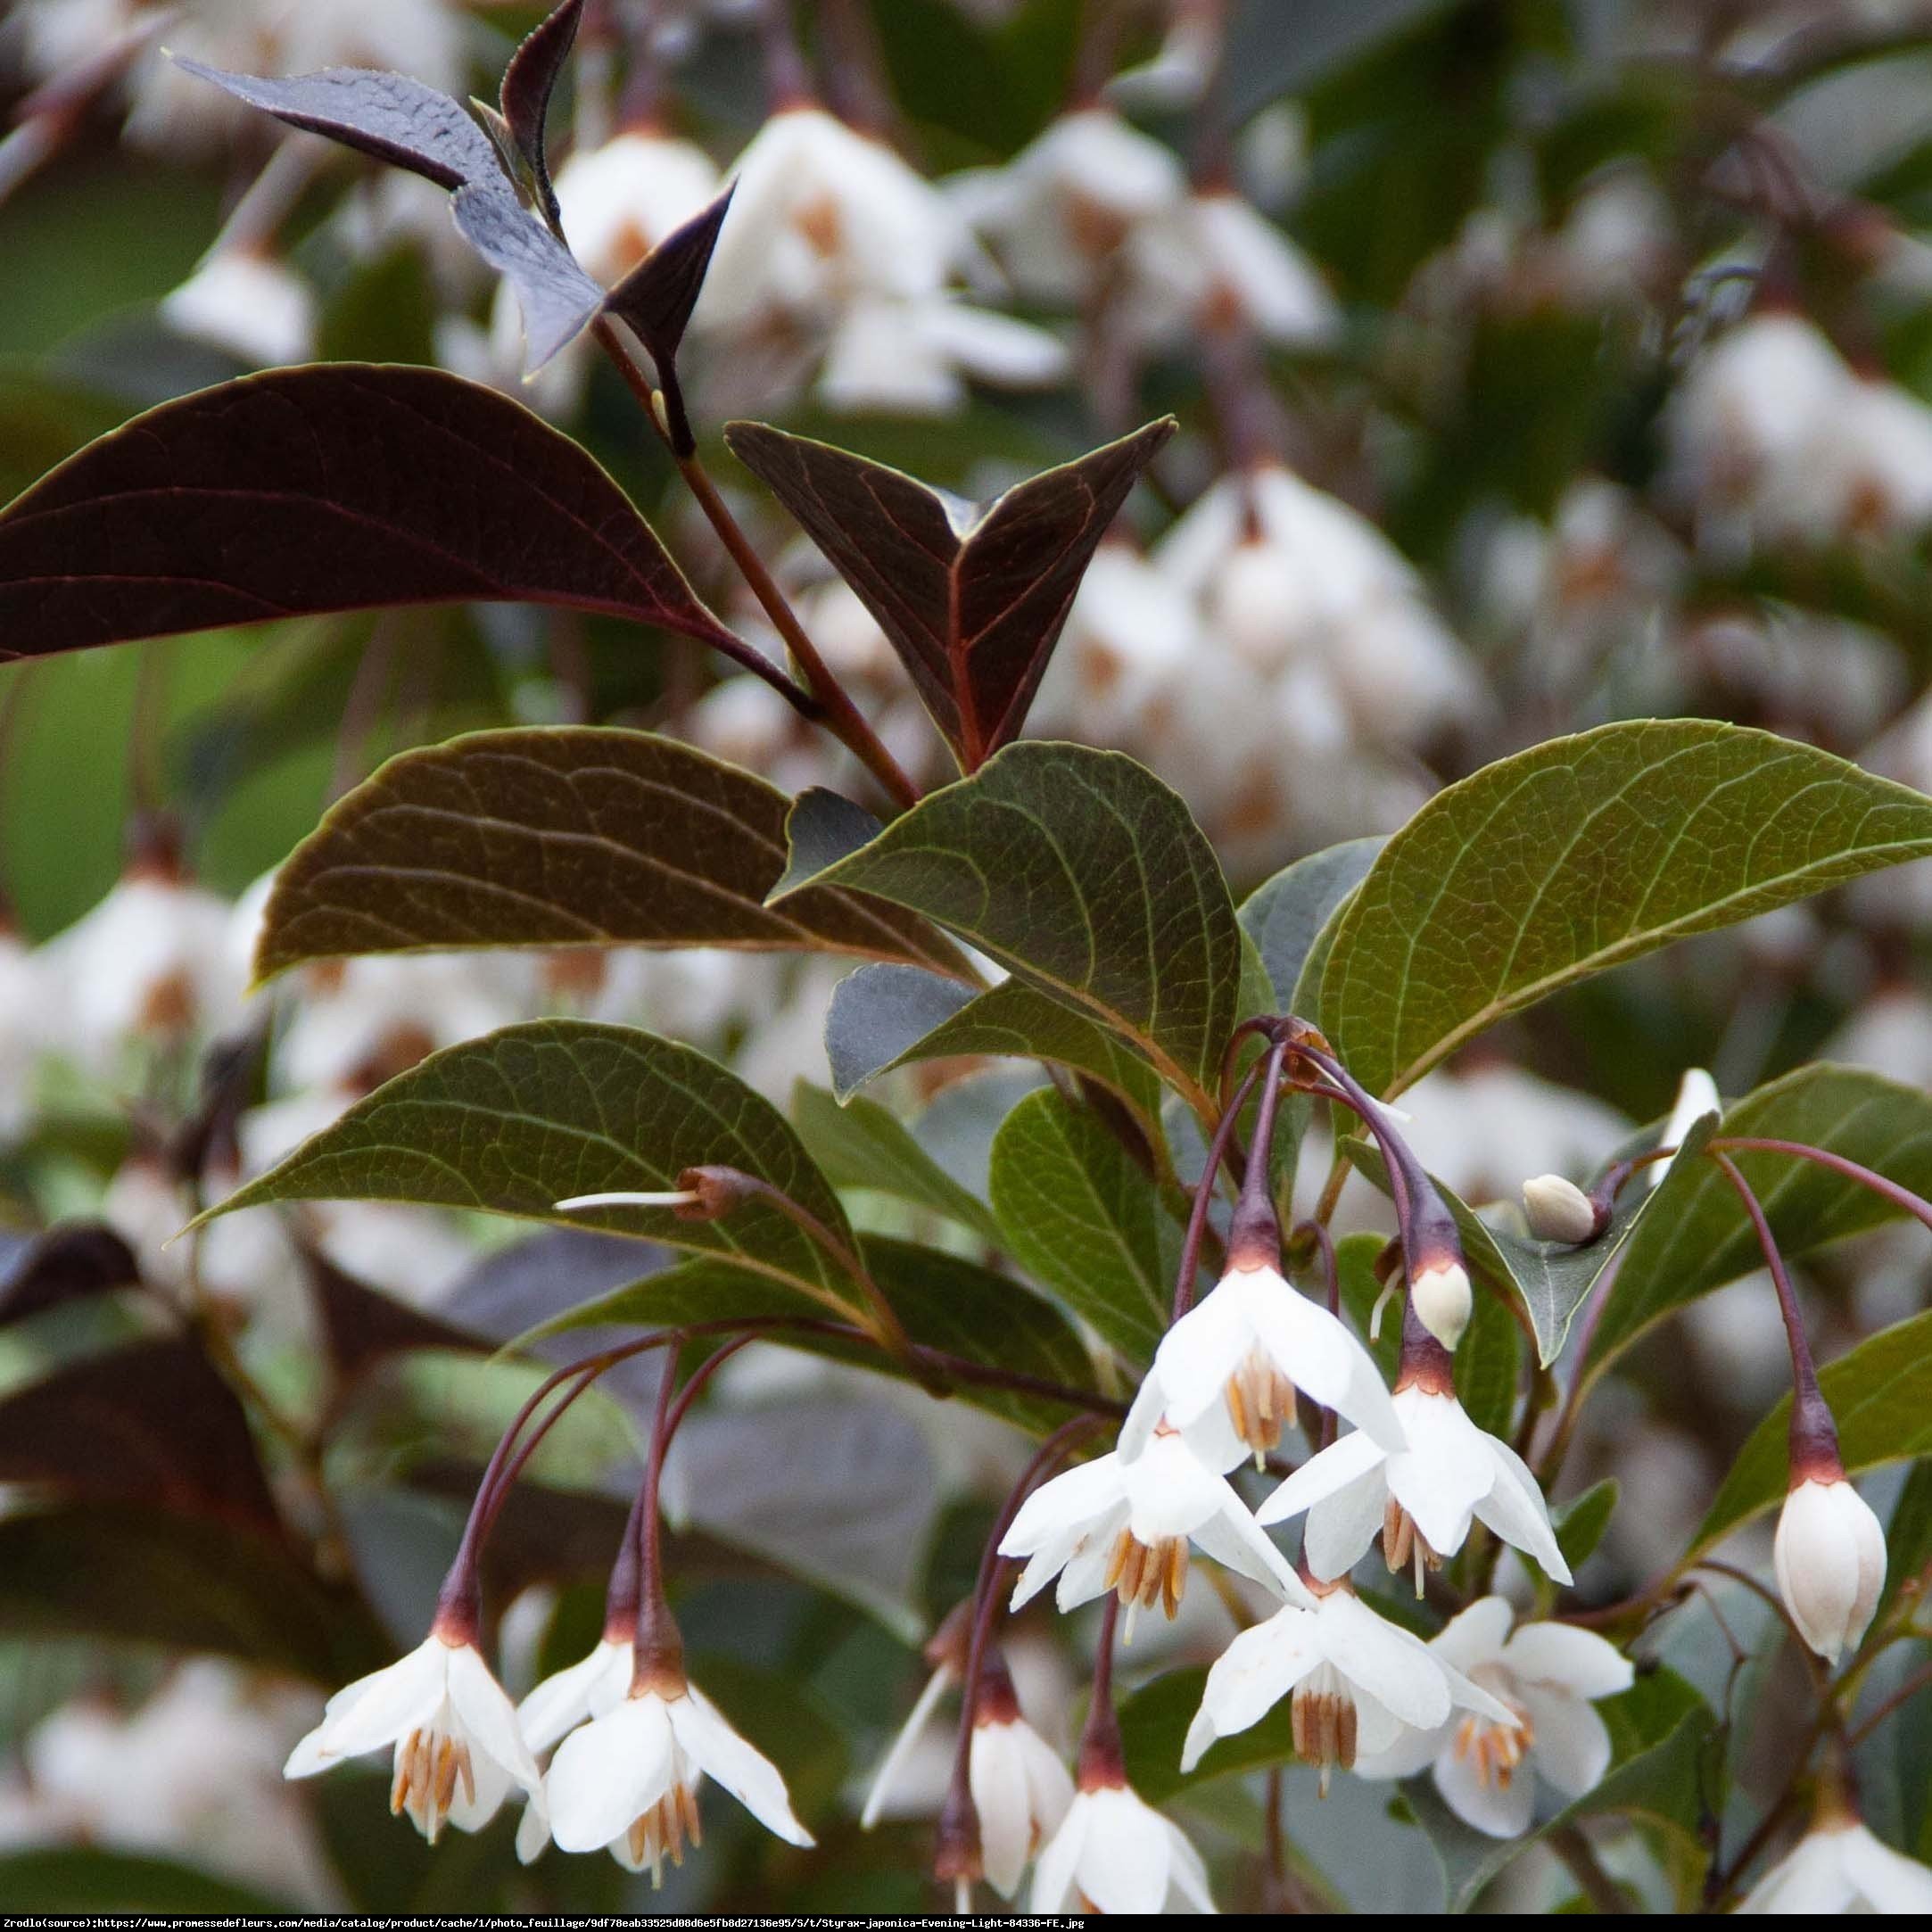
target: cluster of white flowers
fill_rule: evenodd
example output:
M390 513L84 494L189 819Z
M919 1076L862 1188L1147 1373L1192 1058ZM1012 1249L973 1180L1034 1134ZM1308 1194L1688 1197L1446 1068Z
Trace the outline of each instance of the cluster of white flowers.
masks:
M1794 313L1763 311L1719 337L1696 361L1673 397L1669 428L1676 484L1696 510L1700 540L1722 551L1789 541L1804 543L1914 535L1932 523L1932 409L1885 377L1854 370L1813 323Z

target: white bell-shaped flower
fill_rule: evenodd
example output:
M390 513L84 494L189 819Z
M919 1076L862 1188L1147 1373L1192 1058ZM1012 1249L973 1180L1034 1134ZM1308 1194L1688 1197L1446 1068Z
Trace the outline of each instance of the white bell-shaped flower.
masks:
M1198 1425L1210 1419L1217 1439L1228 1431L1259 1458L1274 1449L1296 1416L1297 1390L1346 1418L1388 1451L1400 1450L1406 1441L1391 1398L1372 1358L1358 1339L1333 1313L1291 1286L1275 1267L1230 1267L1214 1290L1165 1333L1121 1435L1123 1453L1134 1455L1162 1413L1202 1453Z
M1566 1586L1573 1578L1557 1546L1544 1499L1533 1475L1508 1445L1476 1427L1454 1395L1410 1383L1392 1398L1408 1447L1391 1455L1365 1431L1356 1430L1302 1465L1259 1507L1260 1523L1277 1523L1306 1510L1303 1556L1317 1578L1345 1577L1382 1531L1385 1558L1392 1571L1414 1565L1419 1595L1422 1573L1459 1550L1474 1518L1535 1559L1551 1579Z
M1786 1858L1766 1873L1737 1908L1739 1914L1828 1916L1864 1915L1925 1915L1932 1912L1932 1870L1887 1846L1861 1821L1848 1815L1821 1820Z
M1011 1599L1016 1610L1058 1575L1057 1606L1065 1612L1113 1589L1128 1610L1161 1605L1169 1619L1176 1615L1186 1582L1191 1542L1213 1559L1300 1604L1310 1600L1300 1581L1222 1474L1205 1466L1177 1431L1160 1427L1135 1457L1115 1451L1066 1471L1034 1491L1021 1507L1000 1547L1002 1555L1027 1559Z
M287 264L258 251L231 246L219 248L160 303L161 318L177 334L211 345L258 367L307 362L315 353L316 301L310 286Z
M969 1753L969 1788L979 1824L981 1861L985 1879L1005 1899L1014 1897L1027 1863L1060 1827L1074 1797L1073 1781L1060 1756L1023 1718L1004 1667L989 1659L994 1667L981 1683Z
M1499 1838L1519 1836L1534 1820L1536 1779L1544 1778L1568 1799L1595 1788L1610 1764L1610 1735L1592 1703L1630 1688L1635 1675L1630 1661L1596 1633L1555 1622L1532 1622L1511 1631L1515 1613L1507 1599L1492 1595L1478 1600L1449 1622L1427 1647L1434 1656L1490 1694L1510 1714L1502 1721L1473 1711L1432 1730L1408 1732L1391 1745L1359 1756L1355 1770L1364 1777L1406 1777L1430 1766L1443 1800L1470 1827Z
M607 1633L584 1658L543 1680L528 1693L518 1706L518 1717L526 1743L533 1753L543 1753L580 1725L615 1708L628 1694L634 1670L634 1646L629 1639Z
M1152 1914L1177 1911L1214 1912L1203 1861L1181 1829L1121 1784L1077 1791L1059 1828L1038 1858L1029 1903L1035 1914L1090 1910L1114 1914Z
M1458 1707L1488 1722L1512 1723L1512 1712L1413 1635L1377 1614L1342 1583L1317 1597L1311 1608L1290 1606L1239 1634L1211 1668L1183 1748L1182 1770L1190 1771L1214 1742L1251 1728L1284 1696L1292 1696L1292 1734L1297 1754L1327 1776L1332 1768L1352 1769L1361 1756L1386 1750L1413 1728L1433 1731Z
M1809 1647L1829 1664L1836 1664L1844 1650L1858 1647L1870 1623L1886 1581L1887 1563L1885 1534L1878 1517L1841 1473L1834 1478L1807 1478L1790 1488L1774 1539L1774 1568L1780 1596Z
M492 1818L514 1783L533 1795L540 1788L537 1766L522 1732L515 1706L474 1645L433 1631L418 1647L396 1663L346 1687L328 1700L321 1723L297 1744L284 1770L289 1779L313 1775L344 1759L392 1746L395 1753L391 1810L408 1815L433 1844L447 1821L474 1832Z
M604 1847L631 1870L648 1870L661 1882L664 1862L681 1863L685 1844L702 1840L697 1794L706 1775L718 1782L770 1830L790 1844L807 1847L814 1842L792 1812L781 1775L696 1688L681 1679L659 1688L634 1688L616 1705L571 1732L558 1747L544 1785L550 1829L562 1850L584 1853Z
M706 153L691 142L636 128L620 133L599 147L574 153L556 172L555 186L564 230L574 253L590 276L610 286L621 280L673 232L700 211L718 194L718 171Z

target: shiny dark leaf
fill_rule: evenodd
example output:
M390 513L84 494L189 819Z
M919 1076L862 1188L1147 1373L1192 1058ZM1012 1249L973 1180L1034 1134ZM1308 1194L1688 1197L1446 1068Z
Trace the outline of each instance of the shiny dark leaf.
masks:
M546 153L546 129L551 97L577 37L583 0L564 0L518 46L504 71L500 96L502 113L511 137L529 170L553 227L559 219Z
M524 601L572 606L668 627L710 643L733 640L696 597L629 501L592 458L518 403L441 371L371 365L330 365L263 373L161 406L85 449L0 513L0 658L36 656L130 640L292 616L387 606L463 601Z
M931 715L966 770L973 771L1020 731L1088 561L1140 474L1175 429L1166 418L1061 467L1041 474L982 506L965 505L898 471L830 446L750 422L728 425L728 446L784 503L872 613L901 656Z
M139 1284L140 1272L136 1260L122 1237L103 1223L66 1223L37 1235L0 1237L8 1244L0 1258L0 1325L30 1317L59 1304Z

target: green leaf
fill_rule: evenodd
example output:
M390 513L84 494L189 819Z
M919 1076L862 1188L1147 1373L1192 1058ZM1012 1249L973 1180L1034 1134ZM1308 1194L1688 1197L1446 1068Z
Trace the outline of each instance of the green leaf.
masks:
M1134 761L1118 754L1045 741L1010 745L974 775L929 796L863 847L817 875L817 882L868 892L947 925L1030 983L1122 1036L1203 1113L1236 1012L1243 962L1241 932L1215 855L1178 797Z
M1454 1353L1457 1395L1468 1416L1481 1429L1508 1441L1512 1435L1517 1400L1522 1350L1522 1331L1515 1317L1500 1295L1477 1294L1470 1319Z
M827 1018L826 1044L835 1092L842 1100L879 1074L915 1062L959 1056L1002 1056L1047 1061L1094 1078L1119 1096L1151 1135L1157 1134L1162 1089L1150 1065L1105 1028L1016 978L978 995L916 968L882 964L860 968L836 987Z
M1679 1160L1665 1184L1672 1195L1667 1212L1649 1214L1632 1234L1591 1342L1584 1371L1593 1377L1667 1313L1762 1266L1762 1254L1740 1200L1714 1163ZM1932 1189L1932 1096L1862 1069L1818 1062L1771 1082L1724 1110L1722 1135L1792 1140L1842 1154L1918 1193ZM1739 1152L1732 1157L1763 1206L1774 1235L1788 1259L1895 1218L1898 1211L1869 1189L1812 1161L1778 1154Z
M1003 1243L999 1226L989 1209L939 1167L896 1116L875 1102L856 1096L842 1105L830 1094L801 1079L794 1086L791 1114L805 1145L835 1186L869 1188L887 1193L967 1228L995 1247Z
M1294 1759L1290 1700L1285 1697L1250 1729L1214 1743L1189 1773L1179 1771L1185 1733L1200 1705L1208 1672L1203 1667L1168 1671L1131 1695L1121 1706L1119 1718L1127 1775L1134 1790L1150 1804L1160 1805L1185 1791L1230 1776L1285 1763Z
M364 1099L212 1212L299 1199L384 1199L475 1210L649 1238L677 1247L719 1254L865 1320L863 1292L817 1242L778 1210L755 1199L713 1221L682 1220L671 1209L620 1207L559 1213L557 1201L592 1193L673 1191L684 1168L712 1164L732 1167L777 1187L849 1246L852 1234L837 1195L779 1111L736 1077L694 1050L630 1028L563 1020L516 1025L433 1054Z
M1840 1456L1849 1474L1932 1453L1932 1311L1884 1329L1820 1372L1819 1383L1838 1427ZM1791 1402L1788 1395L1748 1438L1693 1540L1686 1562L1702 1554L1747 1519L1782 1502L1789 1486L1788 1436Z
M1551 1513L1559 1548L1573 1574L1595 1551L1606 1531L1620 1496L1620 1485L1615 1478L1605 1478Z
M1503 759L1440 793L1391 838L1348 906L1322 978L1319 1023L1355 1076L1374 1093L1396 1094L1504 1015L1680 937L1723 927L1867 872L1932 853L1932 801L1810 747L1721 723L1684 720L1615 722Z
M1449 1810L1427 1776L1408 1781L1403 1795L1432 1845L1443 1871L1449 1910L1460 1913L1474 1909L1485 1887L1523 1851L1552 1833L1596 1819L1618 1816L1658 1828L1671 1843L1680 1882L1703 1870L1705 1747L1713 1723L1710 1711L1692 1687L1666 1670L1641 1675L1631 1689L1597 1706L1612 1735L1613 1767L1595 1788L1563 1809L1546 1824L1517 1839L1499 1841L1466 1825Z
M1294 862L1257 888L1239 909L1240 922L1258 948L1280 1010L1292 1013L1303 974L1324 929L1365 877L1388 840L1379 836L1348 840Z
M395 757L338 802L278 871L258 945L257 971L265 978L307 959L447 947L630 945L819 949L917 962L948 974L964 971L956 950L919 919L837 890L802 891L774 910L764 903L785 866L788 797L761 779L684 745L640 731L570 727L482 731Z
M1369 1342L1369 1326L1375 1305L1384 1287L1375 1273L1375 1263L1388 1243L1383 1235L1366 1232L1343 1236L1335 1245L1342 1310L1350 1317L1386 1381L1392 1382L1399 1358L1401 1322L1399 1302L1392 1299L1385 1309L1378 1339Z
M1906 1580L1919 1576L1932 1561L1932 1461L1919 1461L1907 1474L1887 1524L1887 1566L1885 1588L1873 1614L1874 1622L1881 1621Z
M1020 731L1090 558L1142 471L1176 429L1170 417L1015 486L983 506L966 505L896 469L838 448L752 422L732 423L724 433L731 450L777 495L871 613L904 664L919 696L964 769L975 771Z
M0 1891L10 1914L194 1915L202 1917L289 1920L300 1908L192 1866L151 1856L89 1846L21 1850L0 1855Z
M1079 1338L1059 1310L1029 1290L975 1263L920 1245L869 1235L860 1243L869 1270L914 1342L987 1366L1087 1391L1094 1389L1093 1363ZM581 1328L622 1325L645 1329L712 1320L822 1315L823 1309L793 1289L723 1260L698 1258L587 1301L519 1339L518 1347L549 1335ZM1069 1405L1051 1399L961 1382L956 1397L1040 1433L1069 1417ZM772 1337L785 1345L844 1360L891 1376L902 1372L882 1350L830 1336L800 1333Z
M1697 1153L1717 1127L1714 1115L1694 1125L1682 1142L1683 1152L1655 1190L1641 1177L1624 1188L1607 1229L1595 1241L1580 1247L1534 1241L1485 1220L1438 1180L1435 1184L1457 1221L1473 1279L1497 1293L1516 1296L1530 1316L1542 1366L1556 1359L1576 1312L1640 1226L1655 1220L1667 1223L1698 1178ZM1375 1185L1386 1189L1385 1170L1379 1152L1366 1140L1348 1136L1339 1144L1359 1171ZM1656 1144L1654 1130L1632 1143L1633 1151Z
M1168 1325L1183 1233L1165 1210L1154 1186L1095 1113L1049 1088L1029 1094L1016 1106L1000 1127L993 1146L991 1197L1009 1251L1092 1327L1138 1366L1148 1361Z

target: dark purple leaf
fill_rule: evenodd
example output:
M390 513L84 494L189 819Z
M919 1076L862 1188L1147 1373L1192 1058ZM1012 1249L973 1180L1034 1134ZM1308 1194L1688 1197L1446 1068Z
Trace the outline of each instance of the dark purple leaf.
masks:
M355 1591L325 1585L281 1534L269 1535L201 1517L175 1515L146 1504L92 1503L16 1515L0 1523L0 1631L9 1635L113 1639L228 1656L295 1674L331 1689L391 1660L395 1649Z
M304 1247L300 1257L319 1318L329 1358L341 1384L351 1383L374 1364L393 1355L425 1350L489 1353L491 1342L459 1326L400 1303L340 1269L316 1251Z
M972 771L1020 731L1089 559L1139 475L1177 426L1169 417L1023 483L975 509L896 470L830 446L750 422L727 425L727 444L783 502L872 613L898 652L929 710L966 770Z
M461 103L404 75L343 68L281 80L238 75L183 59L183 68L297 128L320 134L427 178L455 194L453 215L459 231L516 289L525 321L527 368L539 369L578 333L597 311L604 293L577 265L564 244L524 206L490 136Z
M514 143L526 163L553 227L560 219L546 155L546 126L551 96L577 36L583 0L565 0L518 46L505 70L499 99Z
M651 356L665 398L667 425L675 453L689 455L696 447L675 371L675 358L703 285L736 185L735 180L709 205L664 239L607 296L605 306L630 327Z
M137 1344L59 1368L0 1400L0 1482L45 1484L95 1499L152 1503L176 1514L209 1516L275 1533L280 1522L259 1462L248 1422L237 1399L194 1342L172 1338Z
M389 71L344 68L281 79L235 74L177 55L179 67L297 128L326 136L365 153L422 175L450 191L496 178L509 191L491 141L461 103L410 77Z
M475 600L543 602L607 612L731 647L737 642L701 604L630 502L589 455L517 403L443 371L334 363L266 373L163 405L85 449L0 513L0 659L35 656L119 641L290 616L387 606Z
M103 1223L67 1223L34 1236L5 1238L9 1245L0 1258L0 1325L21 1320L61 1304L139 1284L139 1267L123 1238Z

